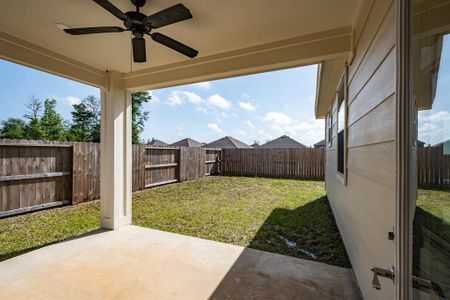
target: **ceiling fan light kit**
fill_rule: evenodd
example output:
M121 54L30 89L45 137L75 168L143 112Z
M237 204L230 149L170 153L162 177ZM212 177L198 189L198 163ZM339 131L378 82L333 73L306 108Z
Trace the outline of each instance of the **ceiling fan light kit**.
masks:
M145 5L146 0L131 0L137 11L131 11L124 13L110 2L107 0L92 0L122 21L123 21L125 28L114 26L88 27L80 28L63 28L65 32L72 35L79 35L103 33L113 33L129 31L133 34L132 44L133 50L133 61L137 63L146 62L146 54L145 35L149 35L153 40L186 56L193 58L197 56L198 51L161 33L152 32L152 30L193 18L190 12L183 4L177 4L149 16L140 13L139 8Z

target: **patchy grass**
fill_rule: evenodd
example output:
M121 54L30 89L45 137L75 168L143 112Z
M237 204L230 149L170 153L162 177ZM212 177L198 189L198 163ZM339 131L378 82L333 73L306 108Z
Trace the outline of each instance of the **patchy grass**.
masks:
M440 219L445 223L450 224L450 190L440 189L419 189L418 194L417 205L429 213Z
M141 226L233 244L309 259L312 259L305 251L317 256L317 261L346 267L350 265L327 200L325 196L324 183L319 181L311 181L242 177L226 177L214 176L195 181L143 191L134 194L133 209L133 223ZM287 245L286 240L297 243L297 247Z
M439 236L449 243L450 243L450 191L443 189L419 189L418 194L417 205L415 217L415 226L424 226L430 229L435 234Z
M133 198L133 224L227 243L304 258L311 259L311 254L317 257L317 261L346 267L350 265L326 197L323 182L297 180L242 177L228 177L212 176L195 181L161 187L134 193ZM95 201L70 207L59 208L0 220L0 261L45 245L61 241L93 230L99 227L99 202Z
M72 206L63 207L2 219L0 219L0 261L10 258L46 245L65 240L93 230L100 227L100 214L99 201L95 201Z

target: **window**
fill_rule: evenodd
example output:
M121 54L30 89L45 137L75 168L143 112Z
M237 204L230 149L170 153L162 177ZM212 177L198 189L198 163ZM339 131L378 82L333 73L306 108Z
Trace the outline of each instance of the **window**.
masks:
M346 116L346 108L345 89L344 78L340 83L337 95L338 115L337 123L338 128L337 145L337 170L340 174L345 175L345 138Z
M326 131L327 143L328 147L331 147L332 145L332 114L331 112L327 115L326 126Z

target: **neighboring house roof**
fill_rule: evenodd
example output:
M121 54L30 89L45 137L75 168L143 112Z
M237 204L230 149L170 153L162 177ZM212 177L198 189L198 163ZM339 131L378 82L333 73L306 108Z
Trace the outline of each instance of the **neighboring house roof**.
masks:
M250 145L250 146L254 148L258 148L261 146L257 143L252 143L254 144Z
M187 138L180 140L169 145L171 146L175 146L190 147L202 147L202 143L197 141L190 138Z
M260 148L307 148L306 146L295 140L286 135L283 135L283 136L268 142L260 146Z
M322 140L314 144L314 148L321 148L326 146L326 141L324 140L326 139Z
M222 138L205 145L204 146L204 147L209 148L223 148L227 149L234 148L251 148L250 146L234 138L229 136L226 136Z
M442 142L436 144L432 146L433 148L438 147L443 145L448 144L450 143L450 139L449 139L447 140L446 140Z
M147 144L151 146L156 146L160 147L164 146L168 146L168 144L162 141L157 139L153 139L150 143Z
M425 142L421 141L422 140L417 140L417 146L420 147L424 147L425 146Z

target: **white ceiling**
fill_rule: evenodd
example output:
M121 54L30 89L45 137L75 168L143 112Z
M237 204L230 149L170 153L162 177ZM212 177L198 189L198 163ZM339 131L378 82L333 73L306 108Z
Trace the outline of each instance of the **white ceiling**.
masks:
M190 9L193 19L164 27L158 31L199 50L199 57L220 53L326 30L352 25L353 17L359 6L360 0L203 0L150 0L140 11L147 15L181 2ZM25 0L9 1L0 1L0 31L4 32L102 70L114 70L126 73L152 67L188 60L186 57L147 38L147 62L142 64L131 64L131 34L127 32L78 36L68 35L56 27L54 23L61 23L74 27L115 25L122 26L121 22L94 2L89 0ZM125 12L134 9L129 0L111 0L112 3Z

